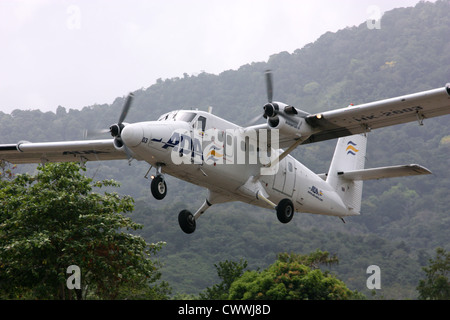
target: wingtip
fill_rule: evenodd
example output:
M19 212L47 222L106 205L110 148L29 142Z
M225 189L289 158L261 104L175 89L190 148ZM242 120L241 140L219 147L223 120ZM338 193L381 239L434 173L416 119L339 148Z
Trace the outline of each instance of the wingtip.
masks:
M432 174L432 172L428 169L420 165L416 164L412 164L408 166L413 169L413 170L419 174L425 175L428 174Z

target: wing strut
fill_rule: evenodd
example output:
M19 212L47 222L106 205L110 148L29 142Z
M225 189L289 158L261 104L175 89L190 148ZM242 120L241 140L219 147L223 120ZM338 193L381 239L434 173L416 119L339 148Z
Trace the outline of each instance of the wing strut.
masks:
M287 156L303 142L304 142L301 138L294 143L286 150L277 157L274 161L269 164L271 165L266 165L270 168L277 165L282 160Z

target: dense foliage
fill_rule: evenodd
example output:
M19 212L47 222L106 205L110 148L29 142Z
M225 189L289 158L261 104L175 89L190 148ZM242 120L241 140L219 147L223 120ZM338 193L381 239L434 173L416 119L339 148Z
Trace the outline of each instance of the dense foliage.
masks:
M419 299L428 300L450 300L450 254L440 247L436 251L436 258L429 261L429 266L423 268L426 274L426 278L420 281L417 289L419 292Z
M321 262L332 263L337 263L337 258L328 259L328 253L323 253L319 251L310 255L281 254L275 263L271 265L263 271L249 271L232 283L229 292L229 298L243 300L343 300L359 298L360 295L348 289L344 283L329 273L321 271L316 265Z
M11 298L44 299L83 299L87 297L105 299L142 297L161 298L167 293L165 285L151 286L160 276L157 263L149 258L161 249L161 243L148 245L143 238L121 230L136 230L142 227L121 214L133 211L133 200L129 197L121 197L117 194L106 192L100 195L92 190L107 186L118 186L114 181L94 182L82 174L78 164L69 163L65 164L50 164L38 168L39 173L34 176L26 174L16 176L12 181L0 180L0 297ZM68 288L66 281L71 273L70 266L76 266L81 272L78 288Z
M114 179L121 182L121 191L131 195L136 199L134 219L144 227L136 232L148 242L166 241L167 245L157 254L164 266L161 270L164 279L172 285L175 293L197 294L217 282L214 265L220 261L246 259L250 270L265 269L276 261L278 252L291 252L305 254L319 249L337 255L341 263L330 268L349 288L371 295L366 286L366 267L375 264L381 267L382 289L377 291L376 297L395 298L418 298L418 281L426 276L422 270L438 246L449 251L450 240L449 191L450 116L424 120L424 127L414 123L376 130L369 135L367 167L415 163L422 164L434 173L430 176L374 181L364 183L362 216L348 219L344 225L337 218L298 214L289 225L279 225L273 212L238 203L214 206L199 220L196 234L186 236L179 230L176 217L182 209L196 210L207 192L195 186L167 176L168 196L159 203L151 198L148 181L143 178L149 167L144 163L134 161L130 167L126 162L88 163L87 175L99 179ZM126 121L156 120L160 114L178 108L199 108L205 110L211 105L215 114L243 125L262 112L262 105L266 102L264 70L271 69L274 75L275 98L309 112L345 107L350 103L363 103L439 87L450 81L450 41L450 0L432 2L420 2L413 8L402 8L386 12L381 21L381 29L368 29L366 23L321 36L318 40L292 53L284 52L272 55L267 62L254 62L216 75L204 73L194 76L185 74L180 78L160 79L153 85L135 92L135 102ZM81 139L85 129L106 128L117 120L125 98L119 98L112 104L86 107L82 110L66 110L62 105L55 113L49 112L15 110L10 114L0 113L0 143L14 143L21 140L42 141ZM335 142L329 141L297 148L292 155L319 174L328 170ZM35 165L4 169L8 177L13 172L34 171Z

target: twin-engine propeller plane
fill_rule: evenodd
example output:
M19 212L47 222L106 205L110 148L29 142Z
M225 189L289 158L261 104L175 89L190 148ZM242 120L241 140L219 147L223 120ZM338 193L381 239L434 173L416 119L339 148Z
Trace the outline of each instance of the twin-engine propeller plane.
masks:
M264 124L241 127L205 111L181 110L165 113L157 120L129 124L124 121L132 103L133 95L128 96L117 124L113 124L107 131L111 133L112 139L37 143L25 142L0 145L0 159L16 164L27 163L101 161L119 159L134 159L148 162L156 170L151 183L151 192L156 199L161 200L166 196L167 188L164 175L167 174L208 189L208 195L201 207L193 214L188 210L182 210L178 217L181 229L188 234L196 230L196 222L203 213L214 204L237 201L275 210L280 223L289 223L295 212L303 212L341 217L360 215L362 192L362 184L365 180L414 175L431 174L429 170L416 164L364 169L368 132L374 129L414 121L422 124L425 119L450 113L450 83L444 87L390 99L313 114L308 113L286 104L273 101L272 73L266 71L266 83L268 101L263 108ZM338 142L327 174L315 174L289 154L298 146L338 138Z

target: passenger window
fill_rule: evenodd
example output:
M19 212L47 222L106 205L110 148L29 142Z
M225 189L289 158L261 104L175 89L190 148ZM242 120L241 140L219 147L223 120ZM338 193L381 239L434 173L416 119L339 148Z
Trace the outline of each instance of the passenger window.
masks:
M233 140L232 142L233 136L231 135L227 135L227 139L226 137L227 141L227 145L232 145Z
M241 151L246 151L246 142L242 141L241 142Z
M289 172L293 172L293 166L291 162L288 162L288 168Z

